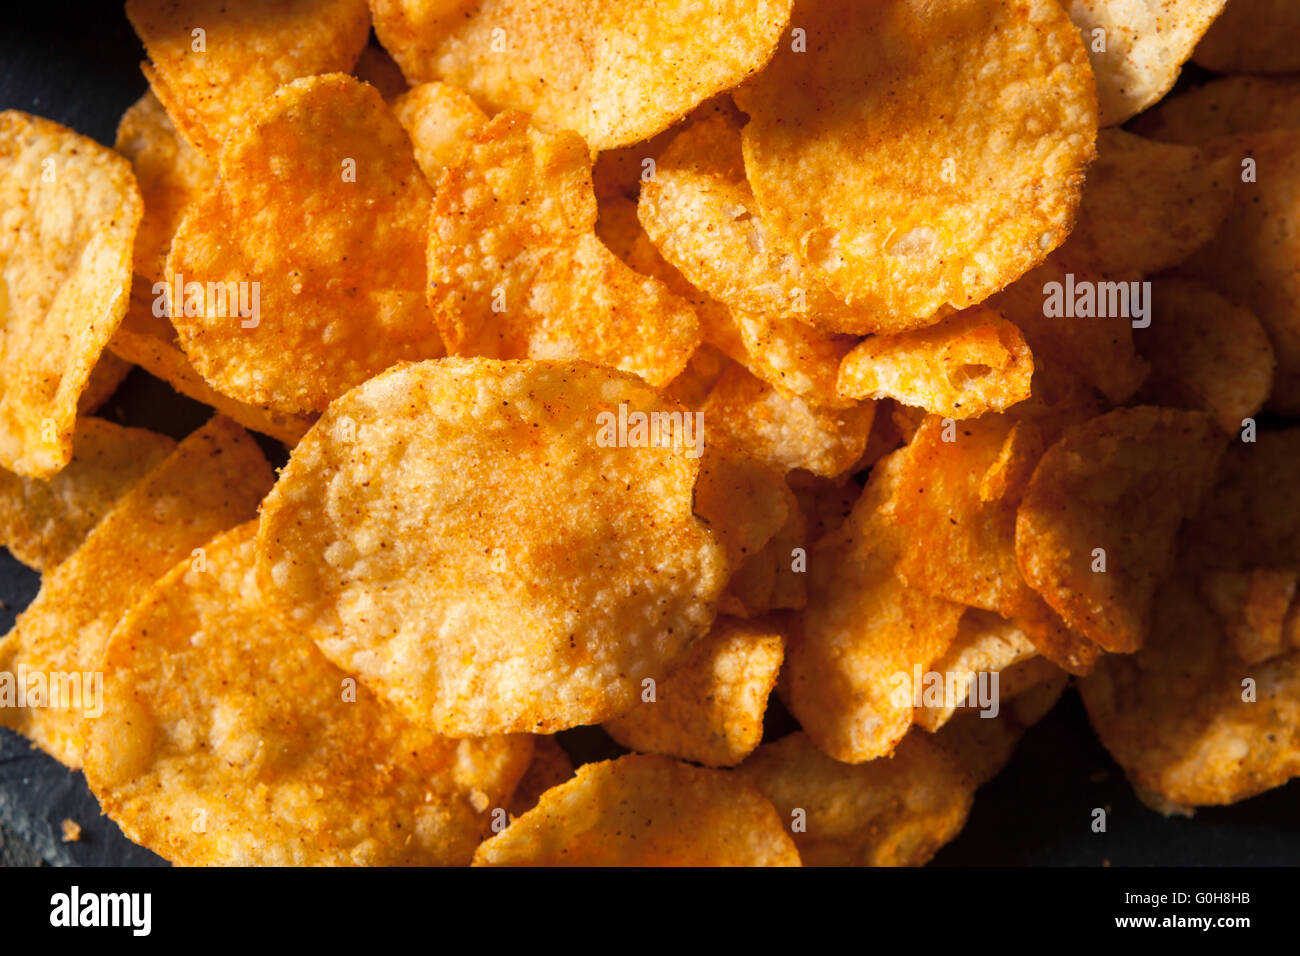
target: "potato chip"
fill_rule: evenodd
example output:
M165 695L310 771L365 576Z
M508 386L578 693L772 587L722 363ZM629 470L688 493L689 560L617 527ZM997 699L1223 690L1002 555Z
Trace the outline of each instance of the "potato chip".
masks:
M310 628L327 656L412 717L441 732L463 736L522 730L547 733L612 717L635 704L643 678L663 679L694 639L707 630L726 577L726 559L713 534L690 511L700 448L682 437L694 419L631 376L578 363L450 359L397 367L337 400L296 448L263 509L258 544L260 565L299 625Z
M535 807L545 792L566 782L574 776L574 766L571 758L553 736L535 736L532 760L510 797L508 804L508 812L511 817L519 817Z
M89 730L85 762L88 782L105 809L129 837L175 863L186 865L334 865L465 864L488 831L489 810L502 804L529 764L533 741L528 735L457 741L414 726L325 659L313 642L264 602L256 580L253 540L257 524L250 522L206 544L206 567L199 571L186 558L163 577L123 619L105 650L106 708ZM257 675L253 688L231 678L243 674Z
M909 691L916 666L922 670L945 652L955 636L963 607L907 586L895 571L904 538L882 515L902 468L902 453L894 453L875 466L866 489L843 526L816 544L808 553L808 603L799 629L790 636L786 657L787 689L783 700L816 745L835 759L854 764L890 754L906 733L913 720L913 694Z
M969 308L1023 274L1065 239L1072 225L1085 165L1094 157L1097 100L1080 36L1056 0L882 0L806 0L796 5L790 21L806 31L808 51L781 47L769 68L733 95L751 119L743 131L744 165L765 224L847 304L920 326L945 308Z
M637 752L663 754L707 766L728 767L737 765L759 745L763 734L763 716L782 664L785 639L781 630L768 624L718 617L711 632L694 644L680 666L654 690L654 699L647 699L648 690L642 690L642 701L625 714L604 722L603 727L617 743Z
M1190 58L1197 42L1224 8L1225 0L1068 0L1069 15L1080 31L1096 77L1101 126L1117 126L1158 101L1175 85L1184 62Z
M161 104L152 92L147 92L122 115L117 129L115 149L131 162L144 201L144 211L135 240L133 262L134 273L153 281L163 279L167 253L187 207L208 189L216 174L216 163L192 146L176 130Z
M1225 441L1208 415L1143 406L1116 410L1068 431L1039 461L1017 514L1015 540L1018 563L1027 583L1072 627L1108 651L1130 653L1141 647L1150 628L1151 601L1157 588L1172 569L1175 536L1184 517L1193 512L1212 484Z
M701 338L692 307L656 280L633 272L592 234L598 212L590 181L590 158L586 146L571 131L545 132L530 126L524 114L508 113L498 116L473 137L460 162L446 170L435 200L429 228L428 301L451 353L501 358L584 359L636 373L655 386L665 384L681 372Z
M685 369L674 380L663 387L664 394L691 410L699 410L708 398L709 394L725 370L736 364L718 349L705 342L694 352Z
M1151 636L1145 646L1133 656L1105 656L1093 675L1078 684L1092 724L1104 744L1141 794L1152 793L1172 808L1228 804L1275 787L1300 774L1300 652L1293 652L1261 664L1247 664L1238 658L1214 618L1197 597L1190 582L1175 578L1157 594Z
M820 751L804 733L795 733L761 747L736 773L775 804L778 813L788 824L799 819L804 826L792 834L806 866L922 866L961 831L970 809L975 785L951 753L927 738L913 733L902 739L892 756L853 766L837 762Z
M1226 136L1272 129L1300 128L1300 80L1288 77L1226 76L1167 98L1134 120L1132 128L1136 133L1156 140L1202 146Z
M101 669L103 651L114 624L161 575L186 556L200 564L205 561L203 548L213 535L254 517L259 501L273 483L272 472L254 441L233 422L217 417L193 434L118 500L74 553L44 577L39 594L0 642L0 671L15 672L16 668L45 676L48 688L56 678L70 689L80 677L83 696ZM57 705L28 696L28 706L0 707L0 722L22 733L47 752L75 770L81 765L84 719L97 705L63 697Z
M724 551L729 569L735 571L746 560L760 551L778 532L786 522L790 511L797 507L797 501L779 473L724 438L714 435L710 439L701 461L694 491L694 511L710 527Z
M1257 181L1238 183L1236 198L1223 225L1213 238L1179 268L1185 275L1208 282L1224 295L1253 312L1270 335L1277 360L1274 390L1266 407L1283 414L1300 414L1300 272L1294 266L1300 255L1300 215L1296 215L1300 194L1300 129L1246 134L1236 142L1235 163L1250 159L1257 167Z
M1300 70L1300 53L1293 42L1300 28L1300 11L1291 0L1231 0L1221 15L1204 35L1194 51L1193 58L1197 64L1217 72L1284 73Z
M473 858L476 866L800 866L799 854L771 803L731 772L695 767L661 756L635 754L579 767L575 778L543 794L538 806L512 823L507 829L481 845Z
M373 43L369 43L362 49L352 73L356 78L375 87L387 102L392 103L408 90L408 85L400 69L385 49Z
M828 534L838 530L845 522L862 492L862 487L854 478L847 476L837 480L820 479L807 473L793 472L787 480L795 494L806 523L806 539L810 545L819 541Z
M876 336L865 339L846 356L838 373L837 390L844 398L888 398L954 418L973 418L990 411L1000 411L1029 397L1034 361L1021 330L989 309L978 306L949 317L934 326L892 336Z
M744 560L732 573L726 589L719 602L719 611L739 617L752 618L770 611L785 609L801 609L807 604L806 565L807 525L796 499L786 497L788 512L785 522L761 549Z
M47 478L70 462L78 400L103 349L126 311L130 286L132 241L141 216L141 199L128 163L110 150L55 123L16 111L0 111L0 211L5 227L0 232L0 289L4 290L0 318L0 467L23 475Z
M1295 598L1298 574L1293 570L1255 569L1249 572L1219 571L1206 573L1199 582L1199 594L1219 620L1220 625L1238 656L1248 664L1258 663L1294 649L1285 630L1286 618Z
M1098 161L1089 169L1076 225L1062 252L1107 275L1147 274L1176 265L1215 235L1231 204L1236 165L1226 158L1217 161L1195 148L1147 140L1115 128L1098 134Z
M401 95L392 105L393 111L409 135L415 150L415 157L430 186L436 189L443 170L455 162L473 134L488 122L488 117L464 91L448 84L433 82L419 85Z
M1196 280L1169 277L1154 280L1152 299L1155 314L1150 328L1138 331L1135 337L1143 356L1151 363L1152 371L1142 393L1152 404L1198 409L1211 414L1222 429L1236 435L1246 419L1258 413L1271 392L1276 361L1270 340L1256 316Z
M86 385L78 399L77 410L78 417L91 415L111 398L133 367L131 363L119 357L109 350L104 350L100 355L87 380Z
M76 550L84 538L120 497L175 448L173 439L143 429L123 427L101 419L84 418L77 421L72 458L68 466L48 480L28 478L0 471L0 546L6 547L19 560L38 571L50 571Z
M596 151L636 143L666 129L708 98L731 88L768 63L790 14L791 0L714 0L667 5L643 4L627 0L611 3L513 3L508 0L484 0L470 8L435 0L371 0L376 34L412 82L440 79L462 87L491 110L524 110L550 127L575 130Z
M188 0L181 6L173 0L126 0L126 15L145 46L149 61L141 65L153 91L184 136L198 148L215 154L230 131L239 130L258 104L295 78L352 70L368 40L369 17L364 0L289 0L268 6L263 0Z

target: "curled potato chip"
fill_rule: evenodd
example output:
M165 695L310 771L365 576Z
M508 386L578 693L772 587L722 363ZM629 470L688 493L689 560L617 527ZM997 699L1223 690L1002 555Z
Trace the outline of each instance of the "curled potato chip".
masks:
M732 772L695 767L661 756L632 754L613 760L582 765L573 779L544 793L537 806L480 846L473 859L476 866L800 866L799 854L771 803Z
M273 482L270 468L255 442L233 422L217 417L193 434L118 500L75 552L43 579L40 592L0 643L0 671L14 672L17 667L46 676L47 685L54 675L69 683L74 675L89 683L101 668L103 651L115 623L163 573L183 558L204 561L202 548L214 534L254 517L259 502ZM0 722L26 735L47 752L75 770L81 763L85 716L93 713L94 703L60 701L59 706L46 706L29 697L27 706L0 706Z
M1286 628L1288 614L1293 606L1297 585L1297 571L1290 570L1255 569L1249 572L1229 571L1208 572L1199 580L1200 595L1218 618L1223 631L1239 657L1247 663L1259 663L1286 651L1297 650L1291 643Z
M1119 409L1067 431L1040 459L1017 513L1015 541L1018 563L1025 579L1068 624L1108 651L1130 653L1141 647L1150 628L1151 601L1158 586L1172 570L1175 536L1184 517L1194 512L1213 482L1224 444L1223 436L1205 414L1144 406Z
M1300 129L1245 134L1232 142L1234 162L1252 161L1258 169L1257 181L1238 183L1235 201L1217 234L1179 268L1187 276L1205 281L1229 298L1252 311L1268 331L1277 359L1274 390L1266 407L1283 414L1300 414L1300 271L1294 267L1300 255Z
M1300 9L1290 0L1230 0L1222 14L1210 27L1196 47L1193 58L1197 64L1219 72L1243 72L1259 74L1289 73L1300 69L1300 52L1293 41L1300 28Z
M288 0L270 5L260 0L187 0L183 5L171 0L126 0L126 14L146 48L149 61L142 65L151 87L178 128L195 147L215 153L229 132L240 128L252 110L279 87L301 76L351 71L367 42L369 22L365 0Z
M144 211L135 240L133 266L135 273L152 281L163 278L167 253L187 207L209 187L216 173L215 163L192 146L176 130L161 104L152 92L148 92L122 115L117 129L115 150L130 160L143 199Z
M524 110L548 126L574 130L594 149L603 150L638 142L668 128L708 98L732 87L767 64L789 17L791 0L710 0L666 5L644 4L629 0L601 3L514 3L509 0L484 0L471 7L434 0L371 0L376 34L412 82L440 79L462 87L492 110Z
M545 792L564 783L574 776L574 765L568 754L553 736L534 736L534 746L532 759L509 799L508 812L511 817L519 817L535 807Z
M0 256L0 343L0 468L35 477L49 477L70 461L78 400L105 345L125 314L130 289L132 245L143 207L129 164L110 150L55 123L16 111L0 112Z
M1069 16L1081 32L1096 77L1101 126L1116 126L1158 101L1175 85L1184 62L1190 58L1197 42L1224 8L1225 0L1068 0Z
M1138 331L1135 337L1142 354L1153 367L1142 394L1161 406L1195 408L1211 414L1223 430L1236 434L1247 419L1260 411L1272 389L1276 361L1271 343L1257 317L1194 279L1163 277L1153 283L1154 318L1150 328Z
M1144 139L1118 129L1107 129L1098 136L1098 161L1089 169L1076 225L1063 251L1107 275L1147 274L1176 265L1215 235L1232 201L1235 164L1227 157L1216 161L1198 149Z
M293 81L257 107L226 142L220 157L220 179L190 207L172 244L166 269L170 296L170 313L184 350L197 371L217 390L238 400L291 413L321 410L333 398L400 360L431 358L444 352L424 298L424 248L430 192L413 158L408 137L374 88L339 73Z
M663 754L712 767L735 766L758 746L763 734L763 716L782 664L785 638L779 629L761 622L747 622L719 616L710 633L695 643L678 668L654 690L654 699L647 699L643 690L641 701L624 715L605 721L602 728L618 743L636 752Z
M387 52L380 45L369 43L362 49L352 73L356 78L375 87L387 102L392 103L408 90L408 85L400 69Z
M67 467L48 480L27 478L0 471L0 544L26 565L41 571L51 570L69 556L121 496L173 450L176 443L168 437L141 428L126 428L101 419L83 418L77 421L72 458Z
M392 105L393 112L409 134L415 150L415 158L431 187L436 188L443 169L453 164L473 134L488 122L488 117L464 91L448 84L434 82L421 84L402 94Z
M263 509L258 541L260 566L299 626L310 628L327 656L412 717L441 732L462 736L518 731L548 732L603 720L631 707L645 678L662 679L693 640L708 629L726 576L726 560L714 536L691 512L699 448L683 441L683 412L632 376L579 363L447 359L394 368L337 400L295 449Z
M985 307L975 307L944 319L939 324L893 336L876 336L865 339L846 356L838 373L837 390L844 398L888 398L955 418L973 418L990 411L1003 410L1030 396L1033 357L1020 328Z
M791 821L802 815L805 828L792 833L802 859L807 866L921 866L962 830L970 809L976 785L949 751L925 737L912 733L900 741L892 756L852 766L833 760L818 749L806 734L795 733L763 746L738 769L737 775L763 793L775 806L782 819Z
M633 272L593 235L598 210L590 182L590 156L584 143L571 131L544 132L531 126L523 113L500 114L474 136L459 162L446 171L438 190L429 227L428 262L428 301L451 353L502 358L578 358L636 373L655 386L666 384L681 372L701 338L693 308L656 279Z
M945 308L969 308L1026 272L1064 240L1073 222L1085 165L1094 157L1097 99L1080 37L1056 0L882 0L805 0L796 5L790 21L806 31L808 53L782 47L765 71L733 95L751 119L743 131L745 169L765 223L847 304L920 325Z
M1132 656L1106 655L1093 675L1078 684L1090 719L1100 739L1141 794L1154 794L1168 811L1182 807L1229 804L1280 785L1300 773L1300 652L1293 652L1259 664L1247 664L1238 657L1212 615L1199 600L1191 583L1175 577L1156 596L1151 636L1144 647ZM1253 694L1244 690L1247 677Z
M526 735L456 741L416 727L325 659L309 638L266 604L256 580L253 540L257 523L250 522L207 543L202 571L185 559L162 577L116 628L104 656L106 707L92 724L86 750L86 778L104 808L132 839L175 863L187 865L346 865L465 864L489 829L489 810L502 804L529 764L533 740ZM233 678L240 674L257 674L255 689Z
M1288 77L1272 78L1242 75L1222 77L1167 98L1134 120L1132 127L1136 133L1156 140L1202 146L1226 136L1271 129L1300 128L1300 80Z
M903 464L900 452L877 463L866 489L843 526L816 544L808 554L808 603L799 629L791 635L786 655L786 689L783 700L818 747L837 760L855 764L891 753L913 721L913 693L900 690L900 680L910 686L914 673L942 655L955 637L962 607L906 585L895 570L904 539L883 515Z

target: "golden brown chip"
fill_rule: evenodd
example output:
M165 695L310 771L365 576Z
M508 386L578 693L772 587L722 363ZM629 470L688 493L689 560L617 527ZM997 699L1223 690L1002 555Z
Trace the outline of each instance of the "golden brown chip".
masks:
M1134 120L1132 127L1136 133L1157 140L1201 146L1225 136L1271 129L1300 128L1300 80L1288 77L1226 76L1167 98Z
M1034 362L1021 329L985 307L975 307L944 319L937 325L892 336L876 336L865 339L846 356L837 375L837 390L843 398L892 398L901 403L955 418L975 418L989 411L1001 411L1029 397Z
M71 459L78 400L105 345L126 312L131 280L132 243L143 206L128 162L110 150L55 123L16 111L0 112L0 268L0 467L24 475L48 478Z
M571 758L553 736L535 736L532 760L508 801L509 817L519 817L535 807L545 792L571 779L574 775L574 766Z
M531 126L523 113L500 114L472 138L460 161L445 172L433 206L428 245L429 303L451 353L499 358L584 359L633 372L655 385L664 385L680 373L701 339L693 308L658 281L632 271L593 235L598 209L590 182L590 155L579 137L569 131L545 132Z
M853 477L847 476L837 480L821 479L806 473L792 472L788 480L795 494L806 523L806 539L810 545L815 544L828 534L839 529L847 519L862 492L862 487Z
M1197 64L1219 72L1243 72L1259 74L1287 73L1300 70L1300 51L1294 42L1300 27L1300 8L1290 0L1230 0L1222 14L1209 29L1196 47L1193 58Z
M699 410L724 371L735 363L714 346L704 343L694 352L683 372L663 388L663 393L691 410Z
M130 838L175 863L186 865L346 865L465 864L487 831L491 810L500 806L529 765L533 740L526 735L456 741L416 727L325 659L310 639L264 601L256 579L253 540L257 525L252 521L207 543L202 570L186 558L164 575L120 622L104 654L106 709L89 730L85 761L87 780L102 806Z
M782 664L785 638L781 630L765 622L748 622L720 616L709 634L697 641L679 666L657 687L642 690L641 701L624 715L605 721L603 727L617 743L637 752L663 754L708 766L727 767L736 765L758 747L763 734L763 717Z
M602 721L633 706L645 678L663 679L694 638L707 631L727 573L726 559L712 532L690 512L700 449L682 438L683 412L633 376L580 363L447 359L394 368L337 400L296 448L263 509L258 545L260 566L299 626L310 628L328 657L413 717L438 731L460 736L514 731L547 732Z
M823 754L804 733L796 733L761 747L736 773L772 801L792 834L805 866L915 866L924 864L964 827L976 785L949 751L914 731L900 741L893 755L853 766L840 763Z
M100 355L87 380L86 385L78 400L77 413L79 417L93 414L111 398L133 367L131 363L121 358L111 351L105 350Z
M1225 443L1221 433L1205 414L1144 406L1117 410L1070 430L1041 457L1017 514L1015 540L1018 563L1025 579L1068 624L1108 651L1130 653L1141 647L1150 628L1151 601L1158 586L1172 570L1175 536L1184 517L1194 512L1212 482Z
M724 550L729 568L733 572L766 545L786 523L790 510L797 507L797 501L779 473L721 436L713 435L700 462L698 479L694 491L694 511L711 529Z
M1117 126L1162 98L1176 83L1183 63L1189 59L1198 41L1223 9L1226 0L1069 0L1067 7L1072 20L1080 30L1096 77L1101 126Z
M944 308L969 308L1029 270L1064 240L1073 222L1085 166L1093 157L1097 119L1094 84L1079 35L1057 0L877 0L801 0L790 20L806 31L807 53L783 45L767 70L733 95L751 119L743 131L745 168L766 225L847 304L920 325Z
M1242 308L1196 280L1168 277L1155 280L1153 287L1154 318L1150 328L1137 331L1134 337L1144 357L1151 363L1152 371L1142 393L1152 404L1199 409L1212 415L1221 428L1234 435L1242 429L1244 420L1258 413L1272 390L1275 362L1273 348L1261 323L1248 309Z
M430 193L412 155L409 138L375 89L348 76L336 74L291 82L245 117L220 152L220 179L186 214L166 262L171 314L184 350L198 372L217 390L244 402L290 412L321 410L335 397L396 362L440 356L443 348L424 298L424 249Z
M770 611L785 609L801 609L807 604L806 571L806 552L807 538L806 521L795 499L786 497L788 512L785 522L760 550L748 557L735 569L719 602L720 612L751 618Z
M1248 664L1258 663L1297 648L1291 646L1285 625L1296 594L1297 574L1295 570L1256 569L1248 572L1230 571L1207 572L1199 582L1200 595L1217 617L1223 630L1238 656Z
M153 92L147 92L122 115L117 129L115 150L131 161L144 203L144 211L135 240L133 266L135 273L151 281L163 279L167 253L187 207L208 189L216 173L216 164L179 135Z
M415 150L415 158L430 186L436 189L443 170L455 162L473 134L488 122L488 117L464 91L447 84L434 82L421 84L404 93L392 103L393 112L409 134Z
M1213 237L1229 210L1237 166L1227 157L1216 161L1198 149L1144 139L1117 129L1103 130L1098 139L1098 159L1088 171L1077 223L1062 252L1107 275L1148 274L1177 264Z
M649 4L626 0L594 4L581 2L515 3L510 0L482 0L471 7L442 0L371 0L377 36L412 82L443 80L462 87L491 110L524 110L548 126L577 131L595 151L639 142L667 128L708 98L729 89L767 64L790 14L791 0L693 0L671 4Z
M70 465L48 480L28 478L0 471L0 543L23 563L39 571L51 570L69 556L121 496L171 452L176 443L170 438L143 429L123 427L101 419L78 419Z
M0 707L0 722L21 732L69 767L80 767L85 717L93 715L97 703L84 700L93 682L98 689L104 647L116 622L162 574L185 557L203 563L202 547L216 534L255 516L258 503L273 482L270 468L253 439L231 421L217 417L180 444L167 458L138 482L116 503L69 558L44 577L39 594L0 642L0 671L42 674L48 689L56 676L66 690L80 684L81 699L62 697L49 707L53 694L37 699L28 696L28 706Z
M1133 656L1106 655L1093 675L1079 684L1092 726L1141 794L1151 792L1172 808L1232 803L1280 785L1300 773L1300 652L1292 652L1257 665L1242 662L1189 582L1176 577L1157 594L1150 640Z
M373 43L368 43L362 50L352 73L356 78L375 87L387 102L392 103L408 90L408 85L397 64L383 48Z
M240 129L256 106L283 85L302 76L351 71L367 41L369 21L365 0L285 0L271 4L261 0L148 0L127 0L126 12L150 59L142 67L151 87L178 128L194 146L214 154L230 131Z
M580 767L575 778L546 792L536 807L479 847L474 858L474 865L595 866L800 866L799 854L771 803L732 772L690 766L663 756L633 755Z

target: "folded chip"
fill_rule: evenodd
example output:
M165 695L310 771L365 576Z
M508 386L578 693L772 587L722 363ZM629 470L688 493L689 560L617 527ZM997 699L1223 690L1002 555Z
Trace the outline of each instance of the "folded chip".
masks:
M81 765L86 720L113 703L103 698L102 663L104 648L117 621L161 575L182 559L205 562L201 549L215 535L255 516L259 501L272 486L272 471L253 439L231 421L216 417L185 440L118 500L74 553L44 577L40 592L0 642L0 671L26 673L29 690L25 707L20 700L0 707L0 722L28 736L36 744L73 769ZM36 698L29 688L43 685L47 692ZM53 694L56 682L65 693Z
M404 93L392 103L393 112L407 131L414 147L416 160L430 186L436 189L443 170L455 162L473 134L488 122L488 117L464 91L448 84L434 82L421 84Z
M78 401L106 344L126 312L131 280L132 244L143 208L130 164L114 152L54 122L16 111L0 111L0 214L5 224L0 233L0 287L3 291L0 326L0 467L26 476L47 478L70 462Z
M662 756L633 754L614 760L582 765L573 779L544 793L538 805L478 848L473 864L483 866L800 866L799 854L772 804L735 773L691 766Z
M46 481L0 471L0 544L25 564L39 571L50 571L71 554L112 506L135 484L171 452L176 443L168 437L140 428L126 428L100 418L84 418L77 420L72 459L67 467Z
M1240 75L1221 77L1165 99L1133 121L1133 132L1153 139L1196 146L1205 146L1223 137L1272 129L1300 128L1300 79L1288 77L1267 77Z
M239 129L256 106L280 87L299 77L352 70L368 39L369 21L365 0L285 0L269 5L263 0L187 0L182 5L172 0L126 0L126 15L144 44L149 60L141 65L153 91L184 136L198 148L215 154L230 131Z
M594 150L604 150L644 140L672 125L708 98L733 87L768 63L790 15L791 0L713 0L652 5L626 0L599 3L571 0L521 4L505 0L482 0L471 7L434 0L371 0L376 34L412 83L439 79L460 86L491 110L524 110L549 127L576 130Z
M1231 0L1220 17L1212 24L1195 49L1193 59L1198 65L1220 72L1241 72L1257 74L1289 73L1300 70L1300 51L1294 41L1300 26L1300 9L1290 0Z
M876 0L800 0L791 17L806 33L807 54L794 45L781 48L768 68L733 94L750 121L743 130L744 164L765 224L847 304L921 326L942 310L970 308L1020 276L1063 242L1072 225L1086 164L1093 158L1097 119L1096 94L1083 43L1058 0Z

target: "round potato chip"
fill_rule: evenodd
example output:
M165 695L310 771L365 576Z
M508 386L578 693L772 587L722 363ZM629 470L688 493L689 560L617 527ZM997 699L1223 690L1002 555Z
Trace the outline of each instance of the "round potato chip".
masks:
M1259 74L1287 73L1300 70L1300 49L1294 40L1300 32L1300 7L1291 0L1230 0L1222 14L1210 27L1196 47L1193 58L1197 64L1219 72L1241 72Z
M166 268L172 320L193 367L216 389L238 400L291 413L323 409L336 396L401 360L419 360L444 354L436 327L424 300L424 252L430 192L413 157L409 138L373 87L338 73L290 82L246 117L220 153L220 180L189 209L173 241Z
M683 412L632 376L580 363L448 359L400 367L378 376L334 403L297 447L264 508L258 543L260 566L299 625L309 627L328 657L416 719L441 732L459 736L514 731L547 732L601 721L633 706L645 678L663 679L694 640L707 630L726 577L727 562L716 538L691 511L699 451L683 439Z
M751 119L743 131L744 164L765 224L847 304L921 326L943 308L967 309L1017 278L1063 242L1072 225L1085 165L1094 157L1097 99L1080 36L1056 0L876 0L806 0L796 5L791 22L806 31L807 52L782 46L769 68L733 95Z
M392 110L410 136L415 152L415 158L431 187L436 188L443 170L455 162L473 134L488 122L488 117L464 91L448 84L434 82L422 84L405 92L392 103Z
M256 579L253 521L208 542L202 570L187 558L161 578L120 623L105 653L105 710L92 726L86 752L86 777L102 806L133 840L182 865L404 865L465 864L488 829L489 810L502 805L526 770L533 748L529 736L460 740L442 737L412 724L324 658L308 637L264 601Z
M580 767L575 778L544 793L538 805L478 848L474 858L475 866L800 866L799 854L771 803L731 772L694 767L663 756L633 755Z
M510 0L482 0L470 6L438 0L371 0L376 34L412 83L439 79L463 87L492 111L515 109L529 112L549 127L576 130L593 149L603 150L635 143L662 131L710 97L731 88L767 64L790 14L791 0L678 0L672 3L643 3L636 0L555 0L521 3Z

